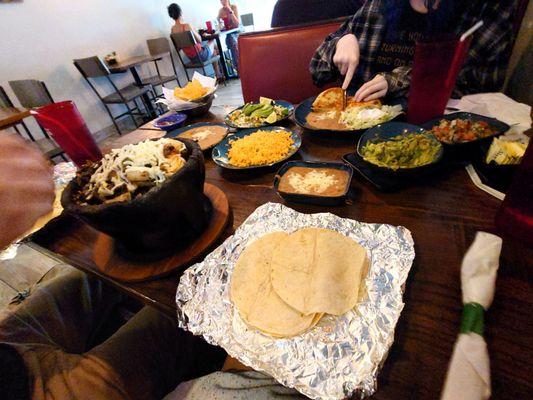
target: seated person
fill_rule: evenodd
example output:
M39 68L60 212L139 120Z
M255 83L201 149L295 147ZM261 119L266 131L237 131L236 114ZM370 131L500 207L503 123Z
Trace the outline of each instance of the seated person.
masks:
M271 23L271 27L283 27L292 25L308 23L344 17L353 16L362 5L365 0L331 0L327 1L321 0L278 0L275 5L273 12Z
M185 54L191 61L191 62L200 64L208 60L214 56L218 55L218 51L215 47L213 39L203 44L200 35L192 28L190 24L183 22L182 9L177 3L173 3L168 6L168 14L175 22L171 29L171 33L179 33L187 31L191 31L197 43L193 46L188 47L181 49ZM212 64L217 78L222 76L217 62Z
M121 295L111 287L71 267L64 266L61 270L55 267L26 295L21 295L4 310L0 310L0 397L4 400L49 399L117 399L160 399L172 390L180 383L220 369L226 355L222 349L211 346L199 338L179 329L175 319L164 316L152 308L146 306L110 337L102 332L109 324L111 310L121 301ZM51 170L42 155L17 137L8 136L7 132L0 132L0 240L1 249L30 229L39 217L51 211L54 193Z
M444 33L462 34L481 19L485 23L474 35L466 61L458 77L454 95L459 97L467 94L500 90L504 81L508 61L512 48L512 28L510 20L515 7L515 1L500 2L495 0L486 1L476 0L469 2L430 0L369 0L353 17L342 25L340 29L327 37L311 60L310 71L315 84L322 85L344 76L343 88L353 87L358 89L355 96L357 101L368 101L388 95L392 97L406 96L410 85L415 41Z
M221 22L223 22L226 30L234 29L239 27L240 25L239 13L236 5L231 4L229 0L221 0L222 7L219 11L217 19ZM238 32L233 32L233 33L226 35L226 44L229 49L230 50L234 65L238 72L239 67L238 63L239 61L238 38Z

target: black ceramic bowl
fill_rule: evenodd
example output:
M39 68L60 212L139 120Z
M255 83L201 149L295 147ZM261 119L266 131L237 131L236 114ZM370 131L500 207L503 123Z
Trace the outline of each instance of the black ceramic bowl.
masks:
M179 111L186 115L190 118L203 116L209 111L212 105L214 98L214 93L206 97L202 98L202 101L197 100L198 106L189 109L181 110Z
M436 143L440 145L440 149L435 158L432 162L421 166L406 168L400 168L396 170L374 164L366 160L364 160L372 169L392 175L404 177L415 176L422 171L433 168L434 165L441 161L444 151L442 146L438 140L432 135L428 134L422 127L402 122L389 122L381 124L369 129L361 136L357 146L357 152L360 157L364 159L362 148L369 142L378 142L387 141L399 135L406 135L410 133L416 133L425 135Z
M149 192L130 201L98 205L78 205L73 198L90 178L74 179L68 184L62 195L61 202L66 212L82 220L94 228L113 237L119 253L125 256L136 256L150 254L156 258L157 254L163 257L184 246L191 240L201 234L208 225L212 205L203 192L205 173L203 154L198 145L193 141L185 139L177 139L186 145L186 163L183 167L160 186L152 188Z
M353 172L352 168L344 164L339 163L321 162L293 161L289 161L282 166L276 174L274 181L274 186L279 196L288 201L301 203L312 204L327 206L333 206L342 204L347 199ZM279 190L280 181L283 175L292 167L302 167L319 169L320 168L327 168L341 170L348 173L348 178L344 193L339 196L321 196L308 194L292 193L284 192Z

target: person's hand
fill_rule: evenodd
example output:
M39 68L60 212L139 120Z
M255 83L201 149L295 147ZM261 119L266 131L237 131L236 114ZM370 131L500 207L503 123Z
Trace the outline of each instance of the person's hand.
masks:
M51 168L40 152L27 144L19 138L0 131L0 248L4 248L31 228L38 218L52 211L52 206L55 196Z
M233 14L233 10L230 8L232 7L226 6L222 8L230 14Z
M357 39L354 34L347 34L340 38L336 46L336 50L333 58L333 62L340 72L345 78L342 87L343 91L347 89L351 81L359 63L359 47Z
M369 81L362 85L356 93L354 97L357 102L364 101L368 101L380 98L385 96L388 90L388 84L386 79L381 75L376 75L373 79Z

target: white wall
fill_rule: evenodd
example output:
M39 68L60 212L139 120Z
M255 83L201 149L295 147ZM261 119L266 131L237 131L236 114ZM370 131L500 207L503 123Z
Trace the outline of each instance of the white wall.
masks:
M147 53L146 39L168 35L173 22L167 15L166 6L172 1L166 0L69 0L25 0L21 3L0 3L0 83L15 103L17 103L7 81L19 79L38 79L46 83L55 101L73 100L86 120L91 131L95 132L109 126L111 122L102 105L72 63L73 59L96 55L103 56L114 50L123 57ZM205 21L215 17L221 4L215 0L184 0L177 3L182 6L185 17L198 26L203 26ZM253 12L256 18L256 27L269 27L274 0L241 0L238 4L242 13ZM116 82L124 84L132 81L130 74L112 75ZM109 93L110 89L101 78L98 85L100 90Z

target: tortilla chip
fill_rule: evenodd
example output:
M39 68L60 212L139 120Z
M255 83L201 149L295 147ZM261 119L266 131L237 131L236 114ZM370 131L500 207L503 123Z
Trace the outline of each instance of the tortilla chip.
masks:
M343 101L344 91L339 87L335 87L326 90L319 94L311 106L314 111L343 110Z

